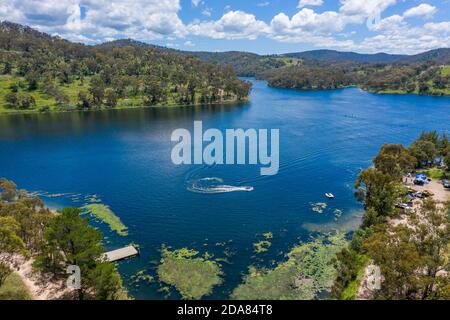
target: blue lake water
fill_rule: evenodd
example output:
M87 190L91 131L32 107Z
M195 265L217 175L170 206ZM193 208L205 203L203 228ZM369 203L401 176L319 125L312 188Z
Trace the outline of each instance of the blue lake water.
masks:
M58 208L67 205L80 206L94 193L116 213L129 228L129 237L120 237L113 234L103 225L97 225L104 231L106 248L111 249L135 242L141 246L141 257L119 263L119 268L131 294L138 299L176 299L180 297L173 288L168 295L158 290L162 287L157 281L152 284L132 284L130 276L143 269L156 277L155 268L160 258L159 250L162 244L177 248L187 247L213 254L215 258L227 258L229 263L223 263L224 281L208 298L226 298L250 265L271 266L284 258L284 254L296 243L306 240L316 232L324 232L336 229L353 230L361 219L361 207L353 198L353 183L360 169L370 166L371 160L384 142L410 144L424 129L450 133L450 98L407 95L375 95L353 88L331 91L299 91L269 88L265 82L251 80L254 85L249 104L222 106L169 108L10 116L0 117L0 176L13 180L22 188L52 194L68 193L65 197L43 197L50 206ZM202 120L204 128L253 128L280 129L280 170L277 176L260 177L259 166L176 166L172 164L170 134L177 128L192 129L194 120ZM226 185L255 187L252 192L205 194L189 192L190 182L213 177L222 179ZM252 245L261 239L261 233L271 231L274 236L272 246L268 252L256 256ZM327 202L328 206L322 214L311 211L311 203ZM326 192L333 192L337 198L328 202L324 196ZM334 209L343 210L343 216L335 220Z

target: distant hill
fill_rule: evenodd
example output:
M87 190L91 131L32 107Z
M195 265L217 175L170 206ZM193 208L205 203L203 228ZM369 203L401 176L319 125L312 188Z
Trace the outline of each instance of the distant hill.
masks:
M441 48L410 56L408 56L402 61L406 62L412 62L410 63L422 62L433 61L440 64L450 64L450 48Z
M409 57L410 56L404 55L395 55L383 53L371 54L362 54L354 52L341 52L333 50L315 50L309 51L283 54L283 56L289 57L293 57L303 59L326 61L335 61L340 62L349 61L363 63L391 63L400 61Z
M332 50L316 50L301 52L284 54L281 56L289 57L293 57L301 59L315 60L333 62L346 62L344 61L363 63L411 63L432 61L443 64L450 63L450 48L441 48L414 55L402 55L381 53L371 54L362 54L354 52L343 52Z
M304 60L314 60L327 63L332 62L337 62L344 63L348 62L363 63L383 63L387 64L394 63L417 63L431 61L441 64L446 64L450 63L450 48L442 48L429 51L414 55L389 54L385 53L365 54L354 52L344 52L324 49L289 53L278 55L260 55L255 53L238 51L215 52L201 51L184 51L146 43L130 39L121 39L97 45L101 47L113 46L118 47L132 46L135 47L154 48L186 54L194 56L202 60L214 62L222 66L229 66L234 68L239 75L254 75L267 69L283 67L287 64L283 62L283 58L292 58Z

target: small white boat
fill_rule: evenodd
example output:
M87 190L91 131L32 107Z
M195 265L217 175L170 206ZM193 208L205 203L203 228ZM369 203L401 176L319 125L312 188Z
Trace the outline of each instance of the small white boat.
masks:
M333 199L336 197L331 193L326 193L325 196L329 199Z

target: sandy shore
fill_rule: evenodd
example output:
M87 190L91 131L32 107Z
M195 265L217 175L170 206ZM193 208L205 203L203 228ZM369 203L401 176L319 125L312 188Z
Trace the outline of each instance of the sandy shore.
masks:
M17 255L13 257L14 263L11 267L22 279L25 284L28 288L34 300L53 300L70 299L73 293L70 289L68 289L64 281L60 280L56 280L49 275L42 274L33 270L32 265L34 261L33 259L26 259L21 256Z

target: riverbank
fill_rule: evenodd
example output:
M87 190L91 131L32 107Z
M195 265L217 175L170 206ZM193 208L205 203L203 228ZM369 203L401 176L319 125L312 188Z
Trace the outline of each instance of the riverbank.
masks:
M417 90L410 92L405 90L395 89L379 90L375 90L356 84L345 86L331 87L309 88L301 88L278 86L269 84L269 87L273 88L286 89L301 91L325 91L340 90L350 88L357 88L363 91L374 94L381 95L415 95L419 96L442 97L450 97L450 89L441 89L433 91L429 91L425 93L422 93ZM264 80L263 78L259 80Z
M152 105L148 106L144 105L126 105L118 106L113 108L105 107L98 107L87 109L80 109L75 107L75 105L73 109L65 109L55 106L51 109L47 110L35 109L23 109L25 110L8 109L0 105L0 117L4 116L15 115L24 115L58 113L90 112L95 112L115 110L149 109L177 108L184 107L189 108L194 107L225 106L240 104L247 104L249 101L249 99L243 99L241 100L230 100L222 101L217 103L203 104L200 103L196 104L186 104L156 105Z

